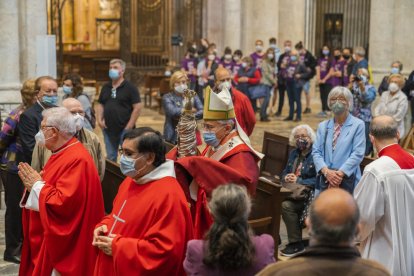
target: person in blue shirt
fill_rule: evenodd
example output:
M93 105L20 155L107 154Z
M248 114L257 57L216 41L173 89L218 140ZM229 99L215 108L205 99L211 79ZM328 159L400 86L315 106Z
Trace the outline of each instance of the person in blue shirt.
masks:
M343 188L352 194L355 187L361 177L360 164L364 157L366 144L365 133L365 125L363 121L350 114L353 104L353 96L349 89L337 85L330 93L328 97L328 107L332 110L334 117L320 123L318 127L316 141L313 145L312 154L315 164L316 170L319 174L318 180L316 184L316 194L328 188Z
M354 58L356 62L356 63L353 67L351 77L351 81L353 81L353 80L358 73L358 69L363 68L367 69L368 71L368 62L365 57L366 53L365 49L363 47L359 46L354 48Z

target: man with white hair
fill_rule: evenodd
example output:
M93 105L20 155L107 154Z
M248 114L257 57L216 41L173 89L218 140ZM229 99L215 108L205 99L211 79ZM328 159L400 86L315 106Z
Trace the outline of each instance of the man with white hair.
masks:
M366 166L362 178L355 191L354 195L361 211L361 224L359 236L361 243L360 249L362 257L377 261L383 265L394 275L414 275L414 214L413 210L414 194L414 156L403 149L398 143L399 135L397 122L390 116L382 116L374 117L370 129L370 138L380 157Z
M75 136L85 147L88 151L92 157L95 165L98 171L99 177L102 182L105 172L105 157L103 153L103 149L98 136L94 132L90 131L84 127L85 117L85 112L80 101L74 98L68 98L62 101L62 106L66 108L71 112L75 119L77 132ZM39 145L39 143L36 143L33 153L31 165L36 171L41 172L48 160L51 156L52 152L46 148Z
M364 68L368 70L369 64L368 66L368 62L365 57L366 53L365 49L361 46L358 46L353 49L354 54L354 58L356 62L356 64L354 65L352 70L351 81L353 81L355 77L356 77L358 73L358 69Z
M110 61L109 68L110 66L109 75L111 81L107 83L102 87L97 106L97 122L103 132L107 154L107 158L112 161L116 162L118 154L118 150L122 139L121 139L126 130L134 128L142 107L140 96L138 90L135 85L125 79L124 76L126 65L124 61L120 59L114 59Z
M207 88L205 98L203 117L204 121L203 138L207 146L200 156L182 157L176 161L176 170L177 178L184 189L192 209L194 224L194 234L197 239L203 238L205 233L210 227L212 223L212 218L207 207L207 198L211 197L211 192L219 185L227 184L231 182L246 186L250 194L254 195L259 175L258 161L264 156L257 152L251 147L249 138L238 123L230 93L225 87L220 93L214 93L211 89ZM175 149L168 154L167 158L174 160L178 158Z
M92 275L97 252L93 249L92 240L94 227L104 215L103 198L98 174L92 158L83 145L73 136L77 133L75 119L65 107L49 108L42 112L43 118L39 131L34 138L41 145L52 151L52 155L40 174L26 163L20 163L18 174L27 190L21 202L23 209L24 238L19 275Z

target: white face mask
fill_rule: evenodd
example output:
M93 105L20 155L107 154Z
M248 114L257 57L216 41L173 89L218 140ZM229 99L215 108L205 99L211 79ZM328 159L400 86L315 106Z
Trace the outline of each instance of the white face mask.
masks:
M240 57L238 56L233 56L234 61L239 61L240 59Z
M219 86L219 89L222 90L225 88L227 88L227 90L230 90L231 86L231 82L229 81L224 81L226 82L222 82Z
M44 147L45 146L45 142L53 137L50 137L46 139L44 134L42 130L40 129L38 133L35 135L35 139L36 141L39 145L40 146Z
M208 60L213 61L215 59L215 55L214 54L210 54L209 56L208 54Z
M184 91L188 88L186 84L183 84L175 86L175 90L176 92L181 94L185 92Z
M261 52L263 50L263 46L259 45L255 45L257 46L255 47L257 52Z
M84 126L85 117L78 113L77 113L74 115L76 127L76 131L77 131L81 130Z
M231 60L232 59L232 55L231 54L228 54L224 55L224 58L227 60Z
M267 55L268 59L273 59L274 55L270 53Z
M398 91L399 89L399 87L396 83L392 82L390 83L388 88L390 92L394 93Z

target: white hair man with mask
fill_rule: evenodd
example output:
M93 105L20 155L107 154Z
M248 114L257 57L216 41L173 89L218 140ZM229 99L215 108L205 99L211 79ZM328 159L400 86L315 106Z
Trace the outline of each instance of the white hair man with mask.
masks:
M24 238L19 275L92 275L96 258L96 252L91 243L93 230L104 214L103 198L99 176L91 156L85 148L74 135L76 134L76 124L74 116L64 107L49 108L42 112L43 118L40 128L34 139L53 153L40 174L26 163L20 163L18 167L18 174L24 184L26 191L21 201L23 209L23 228Z
M74 98L68 98L62 101L62 106L66 108L71 112L75 119L76 127L76 133L75 137L83 144L88 151L92 157L95 165L98 171L99 177L102 182L105 172L105 157L103 153L103 148L100 142L99 138L94 132L90 131L84 127L85 119L85 113L83 109L82 105L80 101ZM45 147L40 146L39 143L36 143L33 153L31 165L36 171L41 172L50 157L52 156L52 152Z

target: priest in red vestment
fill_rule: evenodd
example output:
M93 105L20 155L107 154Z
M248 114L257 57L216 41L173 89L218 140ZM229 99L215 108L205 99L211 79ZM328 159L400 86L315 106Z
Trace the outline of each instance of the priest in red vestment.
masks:
M92 275L97 254L97 250L91 245L94 227L104 215L104 210L102 192L98 172L91 156L81 143L73 137L76 132L76 125L75 120L71 113L64 107L57 107L42 111L43 118L39 132L35 135L36 142L52 151L52 155L46 164L41 174L38 173L26 163L20 163L18 174L26 188L25 194L21 202L23 208L23 224L24 238L19 275Z
M232 100L234 107L234 111L238 122L241 127L245 133L249 136L251 135L254 129L256 121L255 113L253 109L252 105L248 97L240 91L235 88L232 83L231 75L227 68L219 67L215 73L216 86L220 91L224 88L228 89L231 95Z
M123 153L120 160L120 170L127 177L122 183L113 204L113 211L95 227L93 244L100 249L95 268L94 275L98 276L107 275L184 275L183 264L187 242L193 237L192 228L192 221L189 207L180 185L176 180L173 161L165 159L165 147L161 134L147 127L143 127L128 131L125 135L122 147Z
M201 239L212 224L212 219L207 207L207 202L212 192L217 186L230 183L234 183L246 186L250 194L254 196L259 175L259 170L258 163L263 155L254 150L250 144L250 140L238 123L229 91L225 86L222 91L216 94L207 87L206 92L203 117L204 123L203 138L207 146L200 156L184 157L179 157L175 148L166 157L176 161L175 165L177 178L185 192L189 203L191 204L191 208L194 224L194 234L196 239Z

